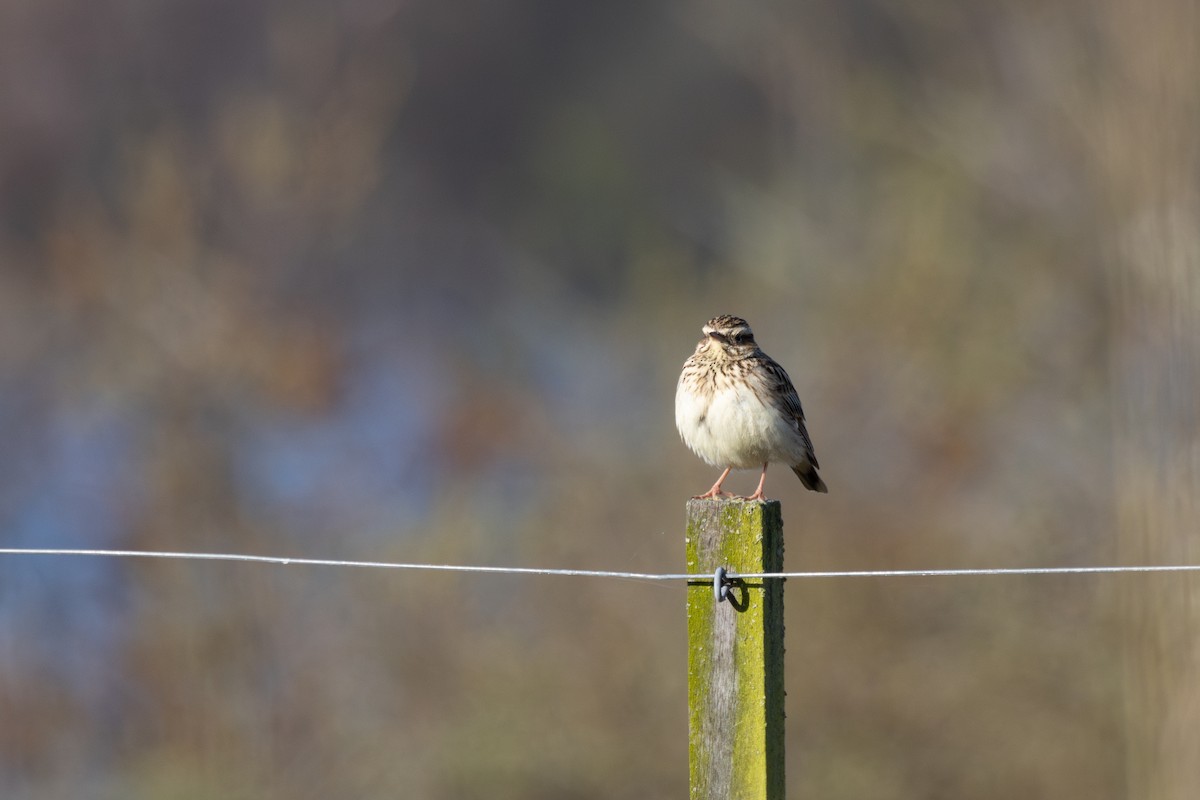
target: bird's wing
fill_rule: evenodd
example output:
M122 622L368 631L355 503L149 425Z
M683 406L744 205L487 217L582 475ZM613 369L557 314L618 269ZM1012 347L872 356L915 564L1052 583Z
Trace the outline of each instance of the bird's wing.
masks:
M796 390L784 368L772 359L764 355L763 360L764 374L768 383L768 394L788 418L792 419L805 445L808 457L813 466L819 468L812 443L806 428L804 411Z

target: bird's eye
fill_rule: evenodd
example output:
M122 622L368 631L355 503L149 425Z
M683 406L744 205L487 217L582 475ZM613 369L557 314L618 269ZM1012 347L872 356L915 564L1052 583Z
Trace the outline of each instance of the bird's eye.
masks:
M740 345L745 344L749 341L750 337L746 332L739 332L732 337L734 343Z

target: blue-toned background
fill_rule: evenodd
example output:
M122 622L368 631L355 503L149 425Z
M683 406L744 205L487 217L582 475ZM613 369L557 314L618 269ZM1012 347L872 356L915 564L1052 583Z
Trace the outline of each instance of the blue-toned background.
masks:
M830 495L812 495L783 467L768 472L767 494L782 500L790 569L882 569L1197 562L1196 334L1200 304L1194 15L1184 4L970 3L463 2L204 0L15 0L0 14L0 547L112 548L638 571L681 571L683 502L717 477L680 443L673 424L674 381L708 317L742 315L799 388ZM632 582L0 555L0 794L8 798L629 798L682 797L687 790L684 587ZM1157 720L1164 706L1200 709L1161 642L1188 641L1188 580L1097 577L790 581L787 590L789 796L830 798L1122 798L1178 763ZM748 493L756 476L736 473L729 488Z

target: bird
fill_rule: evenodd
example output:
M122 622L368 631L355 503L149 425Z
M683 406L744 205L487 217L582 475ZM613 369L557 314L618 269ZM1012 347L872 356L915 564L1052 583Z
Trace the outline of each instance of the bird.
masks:
M740 500L763 500L765 477L769 463L786 463L809 490L825 493L829 490L818 472L819 465L806 426L800 399L785 369L761 350L748 323L741 317L722 315L709 320L702 328L703 335L692 355L685 361L677 387L675 406L676 425L684 443L707 464L725 469L709 491L692 499L735 497L720 488L732 469L762 468L757 490Z

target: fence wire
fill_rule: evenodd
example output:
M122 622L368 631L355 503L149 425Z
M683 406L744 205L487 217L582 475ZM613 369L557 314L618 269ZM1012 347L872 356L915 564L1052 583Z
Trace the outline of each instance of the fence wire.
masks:
M92 549L0 548L0 555L25 555L168 559L257 563L276 565L317 566L447 572L604 578L653 581L713 582L712 573L655 573L600 570L415 563L282 557L244 554ZM848 570L745 573L727 572L727 578L754 579L773 579L928 577L1150 573L1179 573L1200 571L1200 565L1157 565L1117 566L1104 566L871 570Z

